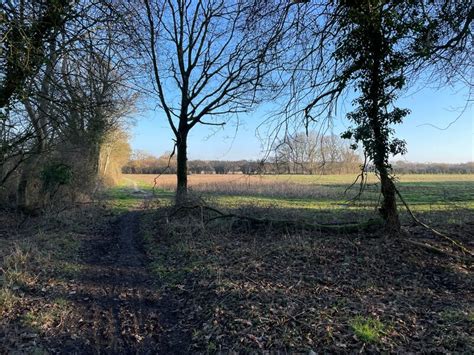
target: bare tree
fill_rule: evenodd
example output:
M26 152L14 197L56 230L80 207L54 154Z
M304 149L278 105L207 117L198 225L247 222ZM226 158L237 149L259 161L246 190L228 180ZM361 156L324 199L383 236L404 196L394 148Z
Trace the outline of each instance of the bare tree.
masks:
M130 159L131 153L131 149L128 141L129 137L125 131L120 128L116 128L109 131L105 136L101 145L99 163L99 174L101 179L105 180L105 183L113 184L117 183L121 174L122 167L126 165Z
M274 149L274 157L272 160L279 170L287 173L312 174L345 173L357 171L360 164L360 157L354 152L350 148L341 138L335 135L330 135L320 136L316 131L309 131L308 134L302 132L293 134L289 134L276 142Z
M164 114L174 134L177 154L177 202L182 201L187 195L187 173L188 136L191 129L197 125L223 126L232 115L248 111L260 100L259 94L266 88L264 78L272 71L267 65L270 61L275 21L257 21L253 10L255 5L253 1L237 0L233 1L215 0L144 0L144 6L133 13L142 20L140 26L136 26L134 43L139 44L139 49L147 56L153 72L153 91L156 96L157 104Z
M30 94L35 93L31 96L24 98L22 102L26 111L26 115L32 128L32 140L28 158L26 158L21 168L20 172L17 194L18 207L24 210L29 205L28 194L28 186L32 176L37 172L37 167L41 165L41 159L45 157L46 150L48 149L49 129L48 125L52 110L52 106L49 100L51 93L51 85L55 63L56 53L55 42L52 40L46 53L50 60L46 63L43 74L40 80L30 80L27 86Z

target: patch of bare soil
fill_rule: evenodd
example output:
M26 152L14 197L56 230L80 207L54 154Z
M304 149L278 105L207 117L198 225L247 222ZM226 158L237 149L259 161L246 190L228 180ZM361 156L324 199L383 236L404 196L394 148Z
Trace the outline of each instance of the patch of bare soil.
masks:
M71 339L67 336L63 339L59 338L48 346L48 349L62 351L87 350L97 352L108 351L113 353L136 351L142 353L152 353L157 350L159 341L158 337L161 332L159 318L157 311L158 296L152 287L151 280L146 271L144 255L139 251L136 237L138 233L137 212L131 212L122 216L111 233L100 238L95 238L86 243L82 251L83 268L76 284L70 285L69 297L75 304L75 313L81 316L76 327L77 339Z
M16 301L11 308L3 310L5 317L0 323L0 352L41 352L71 354L95 353L100 354L121 354L125 353L152 354L165 352L180 353L186 348L185 338L176 328L170 305L157 290L147 267L148 260L142 249L139 228L140 211L130 211L118 217L108 218L110 222L102 223L105 216L94 213L88 214L89 218L80 222L94 227L75 237L79 239L78 255L74 262L73 272L67 272L70 268L68 260L63 263L64 269L57 265L44 272L40 272L44 259L39 258L35 265L34 255L28 255L28 273L36 275L31 283L15 284L11 289Z

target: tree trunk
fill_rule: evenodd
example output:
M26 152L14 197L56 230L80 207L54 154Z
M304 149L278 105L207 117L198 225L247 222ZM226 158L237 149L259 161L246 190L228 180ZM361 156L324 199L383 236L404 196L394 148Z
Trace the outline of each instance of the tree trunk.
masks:
M19 210L25 210L29 204L28 195L27 191L29 178L25 169L23 169L20 178L17 188L17 206Z
M21 210L25 211L31 208L31 202L28 195L28 188L32 179L37 176L42 163L44 163L42 158L46 148L46 118L44 113L42 112L37 115L33 111L29 102L25 102L25 105L35 131L37 143L36 150L33 155L26 160L23 165L17 189L17 207ZM39 195L38 198L43 205L45 196Z
M184 130L183 131L179 130L176 142L177 146L177 183L176 200L176 204L180 204L186 201L188 192L187 169L187 138L188 132Z
M91 148L90 146L89 157L88 162L87 162L90 167L92 175L91 177L94 179L99 175L99 170L100 150L100 144L98 141L94 141L93 140Z
M37 153L27 159L23 165L18 184L17 189L17 208L21 211L29 211L33 207L30 200L29 191L30 182L38 172L38 166L40 166L40 159L42 152L40 149Z
M400 231L400 222L397 208L396 195L396 191L395 186L393 181L385 169L383 169L383 174L380 170L381 190L382 194L384 198L381 207L380 212L385 221L387 232L391 235L398 235Z
M108 167L110 159L111 151L109 148L106 148L106 156L104 164L103 173L102 171L102 176L105 177L107 172Z
M29 99L24 100L23 103L35 133L36 143L36 151L24 164L17 189L17 200L19 209L25 210L31 207L28 192L28 188L31 180L38 175L41 164L45 164L43 155L46 151L47 145L46 141L48 136L47 127L50 112L49 105L51 104L48 98L50 91L50 79L53 73L56 56L55 52L56 46L55 40L49 43L49 51L50 59L46 66L44 78L42 79L40 93L38 103L39 107L35 110ZM46 201L46 195L41 192L38 198L43 206Z
M373 62L370 75L370 79L371 83L369 91L369 95L370 105L368 115L370 127L373 131L374 141L373 145L374 153L373 159L375 167L379 173L381 184L381 192L383 196L382 205L380 209L381 215L385 222L385 226L388 233L392 236L398 235L400 231L400 224L396 200L396 192L394 183L389 173L390 168L388 162L389 153L388 136L388 130L383 128L382 118L380 117L381 111L380 102L383 95L385 95L382 76L382 35L379 27L373 29L373 34L370 38L372 44Z
M388 233L393 236L398 235L400 231L400 223L397 206L395 185L389 173L389 167L387 166L388 154L388 147L385 143L386 139L381 131L379 122L376 120L371 120L371 125L374 132L374 137L376 141L376 150L374 160L375 167L379 174L381 183L381 191L383 198L382 205L380 209L381 215L385 222L385 226Z

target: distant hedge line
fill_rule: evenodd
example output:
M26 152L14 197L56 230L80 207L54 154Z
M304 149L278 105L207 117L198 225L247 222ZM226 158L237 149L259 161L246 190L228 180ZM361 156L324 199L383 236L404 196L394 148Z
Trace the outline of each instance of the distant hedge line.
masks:
M262 162L242 160L238 161L214 161L192 160L188 162L188 172L191 174L292 174L340 174L355 173L359 171L360 167L358 163L349 164L344 162L330 162L318 165L313 169L309 169L295 170L286 165L267 162ZM413 163L400 161L393 163L394 172L400 174L474 174L474 162L458 164L440 163ZM142 165L132 161L122 168L122 172L126 174L176 174L176 166L173 161L168 166L168 162L158 160L150 164L146 164ZM368 170L372 170L369 166Z

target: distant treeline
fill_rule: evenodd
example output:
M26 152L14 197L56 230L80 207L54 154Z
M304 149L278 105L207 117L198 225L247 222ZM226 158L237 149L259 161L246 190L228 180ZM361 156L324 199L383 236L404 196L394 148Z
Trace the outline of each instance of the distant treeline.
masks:
M267 161L262 161L240 160L236 161L216 160L190 160L188 163L188 174L309 174L338 174L357 173L360 169L360 162L356 160L349 161L335 161L321 162L318 164L305 164L291 165L271 158ZM160 157L156 157L152 155L141 152L135 152L129 162L122 168L122 172L126 174L176 174L176 162L174 158L169 159L169 155L166 154ZM437 163L415 163L398 161L393 164L394 172L400 174L474 174L474 162L459 164Z
M265 161L245 160L232 161L222 160L190 160L187 165L189 174L316 174L334 174L355 173L359 171L362 162L360 156L353 151L345 141L335 135L325 136L317 136L313 131L308 134L298 133L294 135L288 135L276 142L273 148L273 156L268 157ZM165 154L159 157L140 151L136 151L127 165L122 168L123 173L148 174L176 173L177 165L174 155L170 160L170 154Z
M198 160L190 160L188 163L188 173L193 174L237 174L235 173L251 174L256 173L261 171L261 163L254 161L241 160L237 161L222 161L214 160L210 161ZM157 158L149 155L146 159L132 159L127 165L122 168L123 173L138 174L161 174L163 173L176 174L176 163L175 159L169 160L168 156L164 156Z
M358 164L350 167L341 162L331 162L313 167L311 170L307 169L303 170L299 169L294 171L283 165L273 162L268 162L244 160L233 161L205 160L190 160L188 163L188 173L191 174L340 174L354 172L358 172ZM139 162L133 160L121 169L124 174L176 174L176 165L172 161L168 166L168 161L160 158L156 158L145 163L143 161Z
M443 163L417 163L398 161L392 164L395 172L401 174L474 174L474 162L470 162L457 164Z

